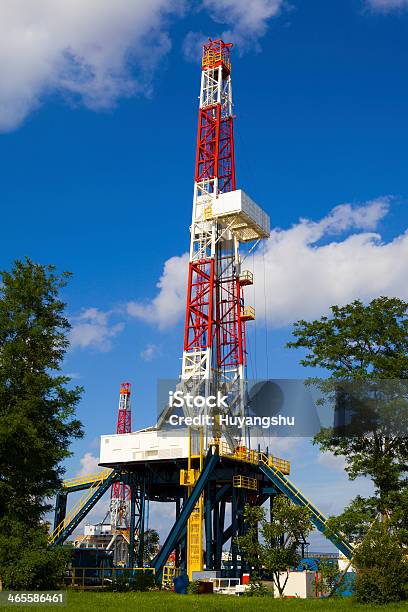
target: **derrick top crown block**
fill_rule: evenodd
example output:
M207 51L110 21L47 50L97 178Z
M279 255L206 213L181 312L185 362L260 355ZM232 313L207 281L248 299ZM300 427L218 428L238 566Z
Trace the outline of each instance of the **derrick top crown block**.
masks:
M203 46L202 65L202 70L212 69L221 66L227 75L231 72L230 49L233 46L232 43L224 43L221 39L213 40L209 39L209 42Z

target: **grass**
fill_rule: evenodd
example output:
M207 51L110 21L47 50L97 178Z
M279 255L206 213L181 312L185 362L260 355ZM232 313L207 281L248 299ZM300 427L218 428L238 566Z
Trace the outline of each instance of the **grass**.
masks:
M351 612L365 612L371 610L391 612L392 611L408 611L408 603L390 604L383 607L358 604L349 598L327 600L299 599L279 600L267 597L261 598L253 598L217 595L178 595L170 592L128 593L94 592L68 591L67 596L67 607L55 606L8 606L3 610L19 610L27 612L31 610L72 610L80 612L98 611L133 612L155 611L176 612L184 610L190 612L208 612L229 611L233 612L262 610L262 612L295 612L300 611L341 612L345 610Z

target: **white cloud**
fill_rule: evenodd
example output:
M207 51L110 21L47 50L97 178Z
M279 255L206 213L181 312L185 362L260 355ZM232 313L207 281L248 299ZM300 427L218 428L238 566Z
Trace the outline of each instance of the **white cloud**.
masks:
M79 373L75 372L69 372L64 374L64 376L66 376L72 380L77 380L81 378L81 375Z
M337 234L347 230L354 229L375 230L379 221L385 217L389 209L390 197L382 197L371 201L361 206L353 206L349 204L344 204L337 206L324 218L319 223L315 224L319 233L323 232L328 233Z
M189 31L185 37L183 43L183 52L186 59L192 62L196 62L197 63L201 61L202 51L202 47L204 43L208 42L208 35L201 32L197 32Z
M171 45L166 29L166 17L171 14L179 14L185 0L31 0L1 0L0 9L0 130L7 131L19 125L31 111L40 105L47 93L59 92L94 109L111 108L119 97L149 91L153 70L159 60L169 49Z
M269 19L278 15L286 3L282 0L245 0L203 0L203 5L209 12L213 20L219 23L226 24L231 28L222 34L223 39L228 40L237 44L241 50L247 45L255 42L266 33Z
M80 103L93 110L111 109L121 97L150 93L154 70L160 60L170 49L169 21L170 17L179 17L193 5L186 0L65 0L1 0L0 8L0 131L8 131L17 128L33 110L41 106L47 96L57 93L73 103ZM285 0L201 0L201 5L215 22L226 25L230 29L221 34L236 43L241 51L266 33L269 19L277 15L286 4ZM195 52L197 41L207 37L190 32L185 43L185 53Z
M72 318L72 326L70 334L70 343L72 348L81 348L92 347L104 352L110 350L111 346L111 339L123 330L124 323L110 324L109 319L111 312L103 312L95 308L88 308L79 315Z
M94 456L91 452L87 452L80 460L81 468L77 473L77 477L85 476L97 472L101 469L98 465L99 461L99 457Z
M365 301L381 295L387 295L408 298L408 287L405 280L408 272L408 232L387 243L382 241L380 234L366 231L356 231L360 228L364 230L374 229L376 224L387 211L389 198L380 198L355 208L348 205L337 207L326 217L317 223L304 219L288 230L275 229L263 248L255 254L247 267L253 267L255 279L254 287L247 292L247 302L255 305L259 321L266 317L268 326L276 327L292 324L296 319L317 317L327 312L332 304L344 304L358 298ZM335 231L343 232L352 230L351 234L340 240L328 240Z
M344 472L346 463L346 460L344 456L337 456L330 452L323 452L318 455L317 462L320 465L336 471Z
M156 357L159 351L159 347L157 345L153 344L147 344L145 348L141 351L140 356L141 357L143 361L150 362Z
M344 204L336 207L325 217L317 222L303 219L288 229L274 229L263 247L247 259L245 267L253 269L255 278L254 287L246 289L246 302L255 306L258 320L262 323L266 314L267 326L279 327L291 324L299 318L318 317L327 312L332 304L345 304L357 298L368 300L381 295L388 295L408 299L408 231L388 242L383 241L379 233L374 233L379 221L386 215L391 197L382 197L358 206ZM184 316L185 308L188 254L178 257L172 257L165 264L163 273L158 284L159 292L153 300L147 303L131 302L128 306L128 313L154 324L163 329L176 323ZM347 236L334 240L334 236L348 232Z
M269 453L275 457L282 458L292 461L298 458L298 455L302 453L305 445L310 444L310 440L307 438L291 436L279 436L271 435L269 430L266 430L264 434L258 430L256 436L251 433L251 448L255 449L260 445L261 450L265 450L268 446Z
M383 12L389 12L394 10L403 9L408 7L408 0L366 0L368 6L376 11Z
M213 21L226 25L228 29L217 35L227 42L232 42L238 46L238 52L242 53L249 47L257 44L258 39L266 34L269 19L278 16L284 8L289 6L285 0L240 0L202 0L201 6L206 9ZM184 53L187 58L194 61L200 58L202 43L208 40L208 36L200 32L189 32L185 38L183 46Z
M127 313L132 316L156 325L161 329L169 327L178 322L185 308L186 293L188 266L188 254L183 254L185 255L172 257L165 262L163 273L157 284L159 291L156 297L149 302L144 302L134 301L127 304Z

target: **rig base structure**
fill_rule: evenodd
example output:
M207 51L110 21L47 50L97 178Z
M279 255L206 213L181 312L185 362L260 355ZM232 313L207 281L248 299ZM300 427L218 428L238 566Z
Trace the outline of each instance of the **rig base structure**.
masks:
M204 519L205 545L202 560L206 570L224 570L225 575L237 577L248 568L239 559L235 538L245 532L243 510L246 503L261 505L280 494L284 494L296 504L309 509L314 526L333 542L336 547L348 558L352 557L353 547L340 535L326 530L327 519L299 490L287 477L290 469L289 463L258 451L250 451L241 446L232 452L227 445L214 443L209 448L202 460L202 469L194 469L194 463L199 461L199 457L191 457L193 468L188 468L188 459L146 461L116 466L92 477L67 481L57 497L55 513L55 528L50 537L50 546L57 546L64 542L102 496L115 481L125 482L132 490L132 502L129 530L129 567L143 567L143 546L145 522L145 505L147 501L175 503L175 521L166 539L152 564L157 581L161 582L164 567L171 554L175 550L175 564L184 574L189 572L187 552L187 534L188 522L201 496L204 497L203 511ZM66 515L67 494L82 489L86 489L82 504L78 504ZM230 540L231 559L228 570L222 567L222 550ZM193 483L189 480L192 471L197 475ZM228 513L230 517L229 524L225 524ZM229 503L231 512L226 512Z

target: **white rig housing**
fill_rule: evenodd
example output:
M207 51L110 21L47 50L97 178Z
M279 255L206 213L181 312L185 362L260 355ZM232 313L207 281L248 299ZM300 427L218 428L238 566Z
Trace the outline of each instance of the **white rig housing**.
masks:
M234 191L219 194L213 203L212 208L213 217L225 220L227 225L231 222L230 230L236 235L240 242L252 241L256 239L269 237L270 233L270 218L243 190L239 189Z
M143 430L126 434L105 435L101 436L100 459L100 464L106 466L116 465L122 463L130 463L140 461L150 461L164 459L171 459L188 458L189 448L189 439L187 434L176 435L172 432L168 433L163 430Z
M112 532L112 525L104 523L105 524L93 524L85 525L84 530L84 536L97 536L110 535Z
M240 242L244 242L256 240L269 237L270 233L270 219L268 214L259 207L242 189L232 191L223 193L212 199L209 205L209 199L206 195L198 196L196 208L196 221L203 219L207 221L215 219L220 219L227 226Z

